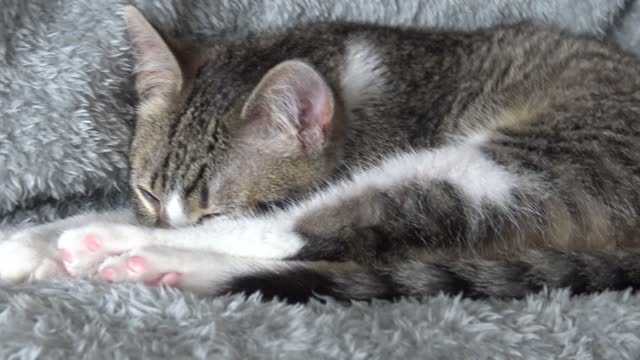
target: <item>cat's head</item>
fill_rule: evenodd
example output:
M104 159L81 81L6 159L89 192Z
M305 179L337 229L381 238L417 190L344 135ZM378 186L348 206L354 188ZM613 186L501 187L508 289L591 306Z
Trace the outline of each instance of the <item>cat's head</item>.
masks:
M247 54L230 53L224 49L196 48L162 38L135 8L128 6L127 15L129 34L137 54L136 89L140 98L135 131L130 154L130 181L134 205L140 221L146 225L177 226L192 224L210 217L253 211L309 191L335 170L335 154L331 138L336 110L334 95L324 79L311 65L298 60L285 61L273 66L263 68L260 59L253 59Z

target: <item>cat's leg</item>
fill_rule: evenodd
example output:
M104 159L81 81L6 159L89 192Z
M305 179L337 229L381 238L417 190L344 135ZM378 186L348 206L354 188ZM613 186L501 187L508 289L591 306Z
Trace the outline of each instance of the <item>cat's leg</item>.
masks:
M132 210L124 209L122 210L99 213L92 213L79 215L45 224L4 229L0 234L0 281L10 283L18 283L38 281L67 273L62 263L62 257L56 242L61 233L69 229L73 229L92 222L101 221L107 223L132 224L136 222Z
M285 210L259 217L218 220L199 226L177 229L145 229L137 227L94 224L64 233L59 240L59 246L73 256L68 268L71 273L94 272L96 264L112 253L118 253L134 247L155 244L178 248L217 252L237 256L271 259L324 260L368 262L389 252L397 252L413 247L461 246L488 229L478 227L478 221L490 218L494 222L509 218L515 190L528 187L528 179L515 174L491 160L481 150L485 137L478 136L435 150L410 153L388 160L379 166L356 174L351 180L333 186L307 201ZM88 244L98 250L90 251Z
M159 246L149 246L107 258L101 265L98 271L100 277L110 282L123 282L127 281L142 282L151 286L165 286L178 288L209 296L223 295L229 293L243 293L247 295L260 292L263 297L269 299L276 297L292 303L305 302L317 296L331 296L337 299L367 299L373 296L380 298L392 298L398 295L385 280L383 275L369 273L353 263L302 262L258 259ZM345 284L355 285L347 289L343 288Z
M160 246L146 246L116 256L108 257L100 266L98 270L99 276L110 282L135 281L141 281L149 285L162 285L181 288L204 294L217 294L234 277L258 271L275 271L282 270L294 265L281 261L252 259L208 252L200 252Z

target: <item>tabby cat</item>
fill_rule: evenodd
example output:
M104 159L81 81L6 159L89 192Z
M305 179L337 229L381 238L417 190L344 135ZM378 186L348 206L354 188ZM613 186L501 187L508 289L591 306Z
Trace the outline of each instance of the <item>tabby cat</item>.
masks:
M327 23L303 25L284 31L252 36L239 43L210 48L196 47L162 37L134 7L127 10L129 33L138 57L136 88L141 101L130 156L130 181L135 211L127 213L87 215L17 232L0 246L0 277L10 281L35 281L66 272L73 276L96 276L115 282L130 280L183 288L209 295L253 291L295 302L323 294L347 301L429 295L441 292L476 297L517 297L549 287L569 287L575 293L640 287L640 169L640 63L621 50L592 39L521 24L467 32L406 29L360 24Z

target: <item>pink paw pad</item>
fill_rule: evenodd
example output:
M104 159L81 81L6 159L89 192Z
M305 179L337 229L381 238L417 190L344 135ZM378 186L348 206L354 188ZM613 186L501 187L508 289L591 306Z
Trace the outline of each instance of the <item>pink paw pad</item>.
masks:
M161 279L160 278L159 284L170 287L177 287L179 283L181 276L181 274L173 272L165 274Z
M72 253L68 250L67 249L63 249L62 252L62 257L64 261L69 263L73 262L73 257Z
M100 276L104 279L110 282L114 282L116 277L116 273L115 269L111 268L112 267L108 267L103 269L100 271Z
M181 277L181 274L173 272L165 273L152 280L144 282L148 286L156 286L177 287Z
M130 258L129 258L127 262L127 265L128 269L132 271L137 273L141 273L146 271L148 266L146 260L143 258L139 256L134 256Z
M85 236L84 241L86 248L93 252L96 252L100 250L102 246L101 245L99 240L97 236L93 234L89 234Z

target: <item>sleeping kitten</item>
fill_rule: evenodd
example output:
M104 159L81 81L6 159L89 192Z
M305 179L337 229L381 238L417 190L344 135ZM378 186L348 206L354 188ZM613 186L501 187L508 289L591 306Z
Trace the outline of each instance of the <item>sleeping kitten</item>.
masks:
M46 247L47 238L55 237L62 254L37 256L32 270L11 273L10 264L0 260L0 276L13 281L42 279L60 272L54 265L34 276L42 261L60 264L73 276L97 275L113 282L129 280L180 287L206 294L260 291L266 296L302 302L317 294L345 300L430 295L441 291L469 296L519 297L545 287L570 287L576 293L640 286L640 258L636 252L640 222L640 66L634 58L598 41L521 25L466 32L425 31L352 24L314 24L250 38L240 44L204 49L164 40L135 8L128 8L129 32L140 62L136 85L141 101L130 158L134 211L143 226L75 218L36 234L32 228L16 234Z

